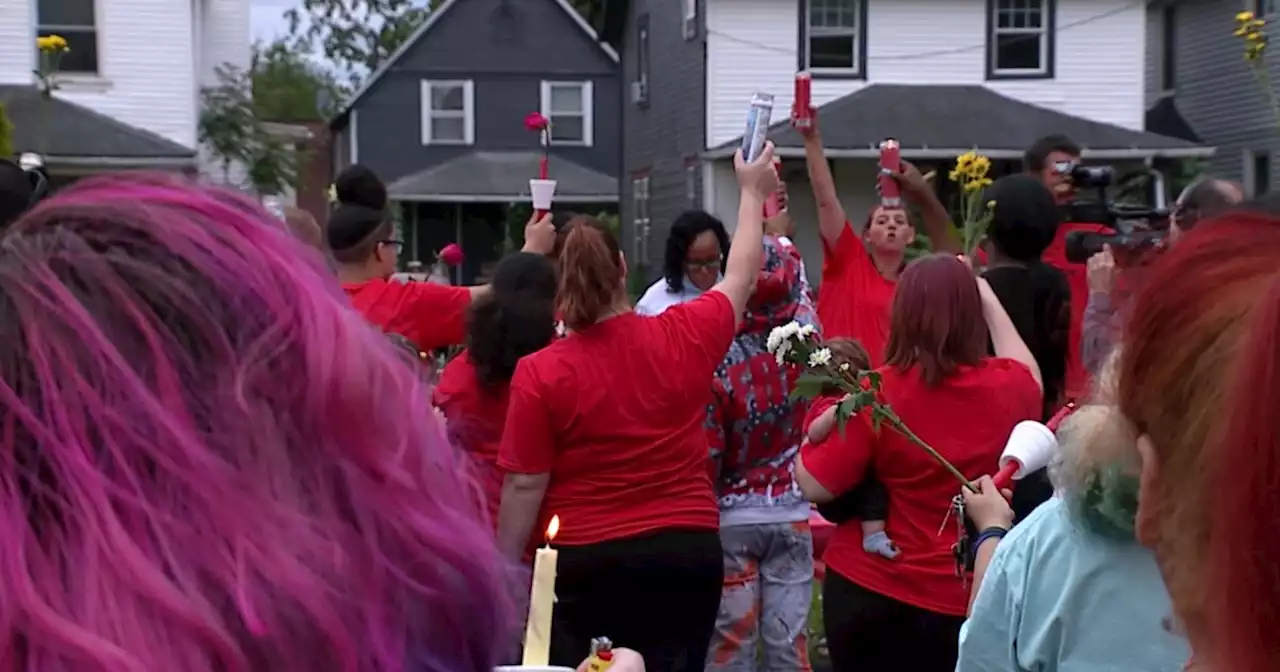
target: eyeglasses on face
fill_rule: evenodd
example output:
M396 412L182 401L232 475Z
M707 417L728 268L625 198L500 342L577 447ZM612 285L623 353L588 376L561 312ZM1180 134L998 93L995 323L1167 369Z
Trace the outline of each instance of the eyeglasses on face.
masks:
M690 271L718 271L722 266L722 262L719 258L714 260L698 261L685 261L686 268Z
M389 246L395 248L397 252L401 250L404 245L403 241L393 239L389 239L380 241L379 244Z

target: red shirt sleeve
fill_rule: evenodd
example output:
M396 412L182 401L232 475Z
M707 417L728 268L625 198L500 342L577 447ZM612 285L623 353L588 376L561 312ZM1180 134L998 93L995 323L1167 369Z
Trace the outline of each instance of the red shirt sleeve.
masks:
M390 292L395 292L391 317L384 330L405 336L422 350L431 350L461 344L465 340L467 312L471 302L471 288L442 285L426 282L410 282L406 283L392 283Z
M732 305L728 297L718 290L712 290L691 301L673 306L654 318L662 323L667 341L665 350L675 355L671 364L672 370L700 380L704 386L722 362L735 336L735 318Z
M524 474L542 474L550 472L554 464L556 449L548 399L536 371L526 359L518 362L509 389L509 403L499 451L498 465L505 471Z
M829 492L838 497L862 481L873 454L876 438L867 419L860 416L849 419L843 437L837 429L826 439L817 443L806 443L801 450L801 458L803 465L810 475Z
M834 246L830 245L825 238L821 238L823 247L823 267L822 271L824 280L831 274L840 274L849 266L863 261L870 262L868 253L857 232L847 220L844 227Z
M1043 395L1028 367L1015 360L1004 358L992 358L990 365L996 377L993 383L1007 398L1009 406L1016 415L1024 419L1040 419L1043 414Z

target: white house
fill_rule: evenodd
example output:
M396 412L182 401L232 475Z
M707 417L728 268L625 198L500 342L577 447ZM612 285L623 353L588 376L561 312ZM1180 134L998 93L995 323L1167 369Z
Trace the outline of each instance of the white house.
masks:
M1049 133L1065 133L1085 148L1085 158L1102 161L1131 161L1208 155L1213 150L1144 131L1144 101L1146 3L1129 0L679 0L608 0L603 35L623 49L624 75L630 83L630 105L625 106L624 165L632 180L622 213L633 237L631 253L655 263L665 226L684 208L703 207L730 223L736 216L737 188L730 161L743 133L748 103L756 91L775 95L771 137L784 161L784 176L793 190L792 211L802 223L813 214L800 137L787 125L797 71L813 73L812 98L847 213L857 223L875 203L874 180L879 141L891 136L902 142L903 156L942 174L953 157L974 147L994 159L1008 160L997 168L1011 171L1029 144ZM816 235L801 246L817 252Z
M247 68L250 58L249 0L0 0L0 99L15 127L17 150L42 152L53 176L69 178L104 170L134 168L197 170L197 130L200 88L214 83L214 69L224 62ZM40 101L33 72L37 66L36 36L58 34L66 39L71 51L63 57L54 101Z

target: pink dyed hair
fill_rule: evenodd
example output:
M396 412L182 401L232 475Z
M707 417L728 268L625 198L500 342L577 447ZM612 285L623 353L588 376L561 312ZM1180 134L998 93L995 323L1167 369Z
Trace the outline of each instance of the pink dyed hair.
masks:
M505 565L457 473L463 467L431 412L426 388L380 335L351 310L321 259L256 204L230 192L200 188L172 177L95 178L68 189L20 219L0 242L0 499L0 620L9 639L0 650L0 670L347 671L490 671L513 633Z

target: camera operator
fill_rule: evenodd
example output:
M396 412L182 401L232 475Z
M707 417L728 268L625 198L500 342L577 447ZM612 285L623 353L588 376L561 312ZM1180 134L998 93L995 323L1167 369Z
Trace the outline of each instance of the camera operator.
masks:
M1081 359L1088 372L1096 375L1111 354L1118 331L1115 302L1113 295L1117 280L1118 267L1111 246L1104 246L1103 250L1089 258L1086 269L1088 292L1088 301L1084 311L1079 344ZM1172 245L1184 234L1204 219L1210 218L1242 202L1244 193L1239 185L1225 180L1201 176L1179 195L1170 214L1169 240Z
M1066 237L1075 232L1101 234L1110 233L1111 229L1103 223L1072 221L1069 206L1077 199L1077 190L1071 174L1080 163L1081 149L1067 135L1053 134L1039 139L1024 152L1024 170L1040 179L1053 193L1055 201L1065 214L1052 243L1043 255L1043 261L1061 271L1067 279L1071 299L1065 394L1067 400L1077 400L1089 395L1089 375L1083 363L1079 346L1088 291L1086 271L1083 265L1070 263L1067 257Z

